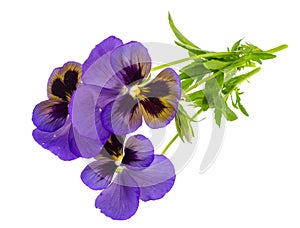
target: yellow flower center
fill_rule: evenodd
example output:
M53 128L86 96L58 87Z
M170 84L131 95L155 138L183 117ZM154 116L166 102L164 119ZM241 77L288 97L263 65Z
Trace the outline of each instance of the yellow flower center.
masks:
M120 166L123 158L123 156L121 155L117 157L116 156L112 156L115 161L115 165L118 166Z
M141 92L140 88L137 86L139 85L135 85L131 87L129 91L129 94L134 98L138 97L138 96Z

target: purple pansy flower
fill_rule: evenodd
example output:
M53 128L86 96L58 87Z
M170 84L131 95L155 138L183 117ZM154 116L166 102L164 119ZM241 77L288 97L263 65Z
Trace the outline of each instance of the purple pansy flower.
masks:
M152 200L156 200L162 198L172 187L176 177L173 165L164 155L154 155L154 150L151 141L142 135L137 135L129 137L124 146L124 137L117 136L112 134L105 144L101 152L92 163L86 166L81 175L82 181L89 187L94 190L103 190L100 195L96 198L95 206L100 209L102 213L111 218L117 220L124 220L129 218L135 214L139 205L139 200L145 201Z
M96 46L92 51L89 57L83 65L83 74L82 78L83 84L76 92L72 100L72 113L71 113L74 130L78 135L78 137L83 136L91 141L87 144L78 145L83 157L94 157L101 149L111 133L118 135L124 135L135 131L141 126L143 117L148 126L152 128L160 128L166 126L174 117L177 111L179 101L181 94L180 80L176 72L169 68L163 70L150 82L146 82L151 70L151 59L146 48L140 42L131 42L123 44L121 40L115 37L111 36ZM79 113L84 103L84 113Z
M49 99L41 102L35 106L32 117L32 121L37 128L32 133L35 140L37 142L44 148L49 150L63 160L72 160L78 157L77 151L78 151L73 137L73 133L69 116L68 111L69 102L73 93L76 89L78 84L81 80L82 70L81 64L74 62L67 62L61 67L54 69L48 81L47 94Z

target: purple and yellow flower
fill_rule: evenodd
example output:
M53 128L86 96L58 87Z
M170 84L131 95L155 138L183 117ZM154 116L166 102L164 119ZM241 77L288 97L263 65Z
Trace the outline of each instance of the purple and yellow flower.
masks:
M96 160L87 165L81 175L82 181L89 187L94 190L103 190L100 195L96 198L95 206L100 209L102 213L111 218L117 220L124 220L129 218L135 214L139 205L139 200L145 201L161 199L172 187L176 178L174 168L171 162L164 155L154 155L154 150L151 141L142 135L137 135L129 137L124 144L124 137L116 136L112 134L104 146L100 154L96 156Z
M47 89L48 100L43 101L36 105L33 111L32 120L34 124L37 128L32 133L35 140L43 147L49 150L63 160L72 160L78 157L76 144L73 135L68 109L69 103L73 93L77 88L78 83L81 81L82 71L81 64L74 62L67 62L61 67L54 69L49 79Z
M115 37L111 36L96 46L92 51L89 57L83 65L83 74L82 78L83 84L76 92L72 100L72 113L71 113L74 130L78 135L90 139L94 144L91 143L79 145L79 150L84 157L94 157L101 149L111 133L118 135L125 135L138 129L142 124L143 119L150 128L160 128L166 126L174 117L178 108L178 104L181 94L180 79L176 72L170 68L165 69L158 74L154 79L147 83L151 68L151 59L147 50L140 42L131 42L123 44L121 40ZM84 114L80 112L84 104ZM88 144L89 149L86 149Z

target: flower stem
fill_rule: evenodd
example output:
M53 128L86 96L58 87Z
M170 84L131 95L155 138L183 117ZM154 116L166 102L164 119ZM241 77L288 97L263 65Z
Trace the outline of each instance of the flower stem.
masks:
M161 153L163 156L165 154L171 145L175 142L179 135L178 136L178 132L171 140L164 149Z
M274 48L270 49L266 51L265 52L273 54L274 53L278 52L287 48L288 48L288 45L287 44L283 44L283 45L278 46Z
M167 145L161 153L163 155L165 154L172 144L176 141L179 136L177 132L175 136L174 134L174 136ZM202 111L201 109L197 111L191 118L193 121Z
M194 60L202 58L221 57L228 56L232 55L232 52L209 52L211 53L207 53L199 55L192 56L178 60L163 64L152 68L151 71L151 72L159 70L170 66L177 65L177 64L192 60ZM288 48L288 45L284 44L273 48L266 51L264 52L269 53L275 53L287 48Z
M202 55L197 55L189 57L174 61L151 68L151 72L155 71L174 65L188 61L202 58L217 57L221 57L228 56L232 55L232 52L209 52L211 53L200 54ZM187 88L183 93L187 93L204 83L219 75L223 71L219 71L204 78L193 85ZM284 44L268 50L263 52L272 54L280 51L284 49L288 48L288 45ZM161 153L161 154L165 154L167 151L171 146L177 139L179 137L178 132L170 141ZM193 119L199 115L202 111L201 109L193 115L191 119ZM248 73L251 74L251 75L257 73L260 69L261 68L257 68L252 71Z
M194 60L202 58L215 57L220 57L230 55L232 54L229 52L218 52L216 53L209 53L198 55L193 56L189 57L174 61L164 64L154 67L151 70L151 72L159 70L169 66L176 65L180 63L186 62L187 61Z
M196 88L200 85L217 76L221 73L223 72L221 71L219 71L215 73L210 75L210 76L207 77L199 81L185 90L184 92L187 93L192 90Z
M232 55L232 53L230 52L212 52L203 54L199 55L196 55L181 59L177 60L167 63L154 67L151 70L151 72L155 71L171 66L186 62L192 60L203 58L220 57L222 57ZM270 49L264 52L266 52L272 54L276 52L278 52L289 47L288 46L287 44L283 44L271 49Z

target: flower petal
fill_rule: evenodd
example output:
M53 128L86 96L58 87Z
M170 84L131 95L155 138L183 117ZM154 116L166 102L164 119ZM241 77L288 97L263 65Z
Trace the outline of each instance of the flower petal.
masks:
M115 165L114 160L104 156L99 157L99 160L93 162L86 166L84 170L82 171L81 176L82 181L89 187L94 190L101 190L105 188L110 184L117 166Z
M117 136L113 134L111 134L109 138L105 144L104 147L101 152L100 155L112 158L115 160L119 160L119 158L123 156L123 147L125 136Z
M89 57L83 65L83 74L82 79L83 83L91 85L96 85L101 87L112 88L122 88L123 84L115 75L115 73L110 64L110 59L111 51L118 46L122 45L122 41L115 37L111 36L106 39L96 46L92 51Z
M69 145L69 133L71 124L69 119L67 119L66 123L61 128L54 132L48 132L40 131L39 129L35 129L32 134L34 139L38 143L44 148L50 151L61 159L64 160L72 160L77 158L79 156L77 156L71 152Z
M117 89L113 89L101 88L98 99L98 103L99 107L103 109L105 106L116 99L116 97L120 95L120 91Z
M121 171L123 172L117 174L115 181L105 189L102 192L97 198L95 202L95 206L100 209L102 213L111 218L117 220L124 220L128 219L136 213L139 203L139 196L140 192L138 187L131 187L136 185L135 181L128 174L126 170Z
M43 101L36 105L33 111L32 120L34 124L39 130L49 132L53 132L57 130L62 127L65 123L66 119L68 115L68 103L64 101L54 100L45 100L47 101Z
M129 94L125 94L116 98L116 100L106 105L101 114L101 119L104 127L109 131L117 135L124 135L128 133L133 132L142 124L142 118L140 110L137 101L130 96Z
M76 91L73 96L71 100L70 107L71 121L72 119L74 137L78 148L82 156L87 158L96 156L101 150L104 144L107 140L110 134L106 129L102 127L101 114L97 103L99 94L101 89L100 87L87 85L81 85Z
M90 54L88 58L83 64L82 66L83 72L87 72L85 71L96 61L102 56L109 52L115 48L122 45L123 44L122 41L114 36L110 36L97 45L95 47Z
M144 119L147 125L152 128L160 128L166 126L175 116L178 108L178 104L181 94L180 80L179 77L175 71L169 68L167 68L158 74L156 78L149 83L143 87L141 89L142 98L140 100L140 104L143 114Z
M74 62L67 62L61 67L54 69L48 81L47 92L48 96L50 99L59 100L63 100L69 102L70 99L73 93L76 89L78 84L81 80L82 73L82 69L81 64Z
M150 140L144 136L142 135L134 135L136 136L131 136L126 142L124 150L125 154L123 158L122 163L126 165L127 168L134 168L147 167L150 165L154 158L154 149L152 144Z
M111 56L111 66L125 85L128 85L138 80L142 80L143 78L147 77L150 72L151 68L151 59L149 54L146 48L141 43L137 42L130 42L117 48L112 51Z
M140 188L140 199L144 201L152 200L156 200L162 198L166 193L170 191L170 190L174 184L176 176L175 177L175 172L173 164L165 156L161 155L155 155L154 159L150 166L143 170L135 171L127 169L131 176L137 183Z
M82 156L77 145L74 134L74 129L71 125L69 133L69 147L71 152L78 157L82 157Z

